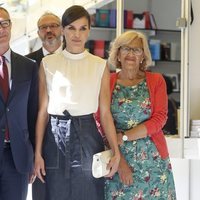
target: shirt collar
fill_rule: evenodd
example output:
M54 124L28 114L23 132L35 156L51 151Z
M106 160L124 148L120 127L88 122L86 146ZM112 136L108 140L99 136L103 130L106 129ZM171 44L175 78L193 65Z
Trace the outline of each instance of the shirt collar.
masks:
M11 49L9 48L3 55L8 63L11 63Z
M43 55L45 56L49 54L51 53L49 52L43 47L42 46ZM62 45L55 51L53 52L56 53L62 52Z

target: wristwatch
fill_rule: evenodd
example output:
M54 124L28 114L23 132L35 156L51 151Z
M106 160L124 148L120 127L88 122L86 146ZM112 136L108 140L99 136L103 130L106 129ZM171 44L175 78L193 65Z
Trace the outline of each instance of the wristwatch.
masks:
M125 133L125 131L121 131L122 135L123 135L122 138L123 141L127 141L128 139L128 137Z

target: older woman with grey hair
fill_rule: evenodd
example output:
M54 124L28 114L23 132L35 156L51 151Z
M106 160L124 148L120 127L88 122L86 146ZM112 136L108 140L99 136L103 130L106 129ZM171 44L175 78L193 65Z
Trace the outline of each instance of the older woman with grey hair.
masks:
M118 144L120 145L121 159L118 171L113 177L106 180L105 199L109 200L114 199L176 199L174 181L167 147L164 135L162 129L166 122L167 116L167 104L168 100L165 81L160 73L153 73L146 71L151 64L151 56L147 40L144 34L136 31L128 31L116 38L112 44L109 57L109 63L121 69L118 73L111 74L111 110L117 132Z

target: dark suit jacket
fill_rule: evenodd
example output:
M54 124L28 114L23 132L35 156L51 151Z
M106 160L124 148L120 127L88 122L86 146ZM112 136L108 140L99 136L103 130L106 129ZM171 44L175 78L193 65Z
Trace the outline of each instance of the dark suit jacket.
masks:
M29 59L11 51L11 75L12 85L9 94L8 98L7 103L4 102L2 93L0 90L0 160L2 159L3 153L4 134L5 130L6 120L8 125L11 145L11 149L16 169L21 173L28 173L32 171L33 167L33 148L31 144L30 138L30 134L33 134L36 120L38 103L38 68L37 63Z
M43 52L41 47L39 50L32 52L25 56L27 56L27 57L32 59L36 61L39 67L40 65L40 63L43 57L44 57Z
M42 49L41 47L40 49L39 49L36 51L30 53L26 55L25 56L37 62L37 65L40 66L41 61L44 56ZM31 141L34 148L35 148L35 133L34 133L30 135Z

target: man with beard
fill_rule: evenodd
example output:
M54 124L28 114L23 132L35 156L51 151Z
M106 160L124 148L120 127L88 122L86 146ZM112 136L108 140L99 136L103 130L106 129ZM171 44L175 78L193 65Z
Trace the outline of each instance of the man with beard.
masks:
M62 51L62 41L61 25L60 18L54 14L50 12L46 12L40 17L37 23L38 29L38 35L42 42L42 47L36 51L32 52L26 56L34 60L40 65L40 63L43 57L50 54L55 53Z
M38 29L38 35L42 42L42 47L36 51L32 52L26 56L36 61L39 67L41 61L43 57L53 53L56 53L62 51L62 42L61 25L60 18L54 14L49 12L45 12L39 19L37 23ZM32 186L32 199L35 200L44 200L45 198L45 184L43 184L40 180L36 178L36 179ZM35 148L35 135L32 135L31 138L32 143L34 148Z

